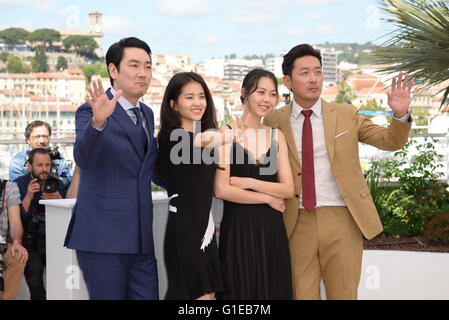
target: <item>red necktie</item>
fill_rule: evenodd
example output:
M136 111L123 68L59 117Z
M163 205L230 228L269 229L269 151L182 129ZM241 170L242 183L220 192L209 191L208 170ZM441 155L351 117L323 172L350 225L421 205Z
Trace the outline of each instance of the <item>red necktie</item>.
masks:
M302 113L305 117L303 125L302 138L302 203L305 209L310 212L315 208L316 204L315 179L314 174L314 165L313 142L312 126L311 125L310 117L313 112L312 110L302 110Z

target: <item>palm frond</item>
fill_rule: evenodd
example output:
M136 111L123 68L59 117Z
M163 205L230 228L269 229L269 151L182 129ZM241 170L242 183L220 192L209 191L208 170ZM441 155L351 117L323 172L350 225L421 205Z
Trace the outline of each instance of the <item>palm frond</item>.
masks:
M440 85L449 79L449 6L447 1L415 0L378 0L380 8L389 15L385 20L393 24L397 28L387 34L388 38L384 43L373 51L373 63L387 65L382 68L380 72L397 72L402 71L411 74L417 83L427 87ZM443 98L440 108L449 103L449 85L444 91Z

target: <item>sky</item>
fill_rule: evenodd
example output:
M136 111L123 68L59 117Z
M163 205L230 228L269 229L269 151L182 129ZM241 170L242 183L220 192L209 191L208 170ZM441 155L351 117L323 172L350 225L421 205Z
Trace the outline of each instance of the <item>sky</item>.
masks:
M385 35L394 28L382 19L386 17L379 7L378 0L145 0L141 1L129 0L81 0L77 1L65 0L0 0L0 30L11 27L22 27L28 29L49 28L74 30L88 28L88 13L96 11L103 13L104 53L109 46L123 37L135 36L149 43L153 53L190 55L194 64L209 58L221 58L232 53L240 55L282 54L297 44L304 43L316 44L328 42L350 42L365 43L370 41L379 44L386 40Z

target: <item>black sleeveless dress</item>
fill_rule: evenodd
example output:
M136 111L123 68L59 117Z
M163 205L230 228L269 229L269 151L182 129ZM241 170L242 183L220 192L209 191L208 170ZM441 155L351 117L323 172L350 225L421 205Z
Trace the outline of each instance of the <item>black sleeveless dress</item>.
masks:
M215 225L211 211L213 184L216 167L215 163L206 164L201 156L194 159L194 154L201 154L205 149L193 147L193 134L182 129L173 127L161 135L159 142L159 164L162 170L169 198L169 211L164 244L164 253L168 282L168 287L165 299L174 299L178 300L195 299L208 293L223 291L223 285L215 233ZM181 134L176 141L170 141L170 135L175 130ZM176 163L183 157L189 163ZM178 148L182 145L182 149Z
M284 226L282 213L265 204L241 204L224 201L223 217L220 228L219 250L222 267L225 290L223 294L217 295L219 299L253 300L262 299L292 299L291 268L287 234ZM278 182L277 171L277 145L273 139L275 131L273 128L272 132L271 147L258 163L238 142L233 144L231 155L230 176L249 177L270 182ZM270 159L275 162L274 172L263 172L270 166ZM237 164L238 154L242 155L243 163Z

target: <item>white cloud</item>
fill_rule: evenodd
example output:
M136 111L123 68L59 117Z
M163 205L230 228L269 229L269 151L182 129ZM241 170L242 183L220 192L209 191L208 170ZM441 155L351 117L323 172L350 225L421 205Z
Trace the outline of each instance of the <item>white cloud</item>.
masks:
M27 30L34 29L31 21L23 19L15 22L11 23L7 25L0 25L0 30L1 30L13 27L26 29Z
M56 0L42 0L38 1L30 0L0 0L0 6L31 6L35 9L42 12L49 13L53 13L55 12L57 7L58 7L58 1Z
M326 17L326 15L320 12L309 12L306 16L309 21L313 21L314 22L319 21L323 21Z
M309 29L306 27L297 27L299 28L294 28L284 29L282 32L284 35L292 37L304 37L310 35Z
M204 0L184 0L180 1L176 0L157 0L156 4L163 12L169 15L178 17L183 16L194 16L207 14L211 12L212 10L211 6Z
M110 35L119 35L130 34L134 33L138 31L138 27L134 20L128 19L122 16L114 15L103 15L103 33Z
M322 24L324 25L320 25L315 28L315 32L320 35L331 35L336 33L335 27L333 25L327 24Z
M281 20L281 14L278 12L272 12L266 11L262 10L264 11L255 11L249 12L242 14L234 14L229 17L230 20L234 22L243 23L251 23L249 24L258 23L263 24L275 22Z
M264 0L263 3L264 6L270 5L274 5L278 6L283 5L283 6L290 5L310 5L317 6L331 4L341 2L344 0ZM262 1L258 0L238 0L239 2L237 3L250 3L254 5L260 5Z
M201 38L200 43L208 45L213 45L218 43L219 42L218 37L214 34L208 34Z
M286 2L297 3L307 5L322 5L336 3L341 1L343 0L276 0L274 1Z
M333 25L327 24L323 24L321 25L310 27L304 27L306 26L301 27L285 29L282 30L282 34L286 36L295 37L305 37L317 35L331 35L336 33L335 27Z

